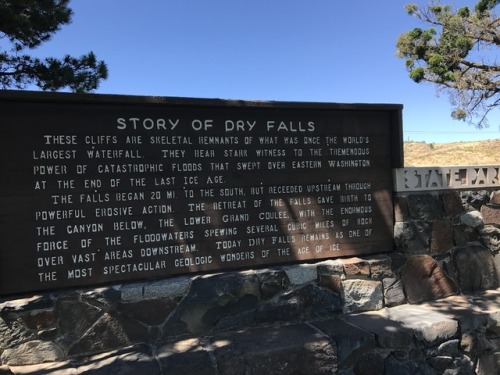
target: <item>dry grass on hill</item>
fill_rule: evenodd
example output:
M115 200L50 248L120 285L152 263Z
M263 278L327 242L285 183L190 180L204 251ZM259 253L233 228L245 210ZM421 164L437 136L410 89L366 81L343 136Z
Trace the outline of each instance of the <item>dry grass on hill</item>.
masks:
M404 161L405 167L418 166L430 166L469 165L483 165L487 164L496 165L500 164L500 139L493 140L437 144L421 142L404 142Z

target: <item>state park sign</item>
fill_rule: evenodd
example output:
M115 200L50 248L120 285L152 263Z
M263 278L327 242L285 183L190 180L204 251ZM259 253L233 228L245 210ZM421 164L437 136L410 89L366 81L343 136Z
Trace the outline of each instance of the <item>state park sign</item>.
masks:
M0 206L0 295L164 277L186 273L262 267L261 266L392 251L393 247L392 169L402 165L401 105L262 102L3 91L0 95Z

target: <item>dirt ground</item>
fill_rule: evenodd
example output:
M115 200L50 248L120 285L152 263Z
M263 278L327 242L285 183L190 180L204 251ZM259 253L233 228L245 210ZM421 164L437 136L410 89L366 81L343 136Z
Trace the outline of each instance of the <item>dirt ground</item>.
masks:
M491 139L493 140L466 142L448 143L440 144L420 142L405 142L404 147L404 161L405 167L418 166L459 165L496 165L500 164L500 139Z

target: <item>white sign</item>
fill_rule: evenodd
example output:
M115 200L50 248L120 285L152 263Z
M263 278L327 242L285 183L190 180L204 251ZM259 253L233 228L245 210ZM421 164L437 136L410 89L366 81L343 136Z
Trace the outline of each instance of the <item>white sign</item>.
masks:
M442 190L449 189L464 189L494 187L500 187L500 165L482 165L480 166L459 166L437 167L424 167L402 168L394 169L395 191L399 192L414 191Z

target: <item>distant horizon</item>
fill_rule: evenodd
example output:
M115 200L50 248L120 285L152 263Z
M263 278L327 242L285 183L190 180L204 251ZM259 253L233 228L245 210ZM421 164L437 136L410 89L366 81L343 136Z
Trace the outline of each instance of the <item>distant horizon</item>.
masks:
M408 139L402 141L405 143L417 143L436 144L441 144L460 143L465 143L480 142L497 141L500 139L496 138L490 138L490 139L470 140L451 141L447 142L434 142L422 141L406 140ZM500 163L500 159L499 157L499 161Z

